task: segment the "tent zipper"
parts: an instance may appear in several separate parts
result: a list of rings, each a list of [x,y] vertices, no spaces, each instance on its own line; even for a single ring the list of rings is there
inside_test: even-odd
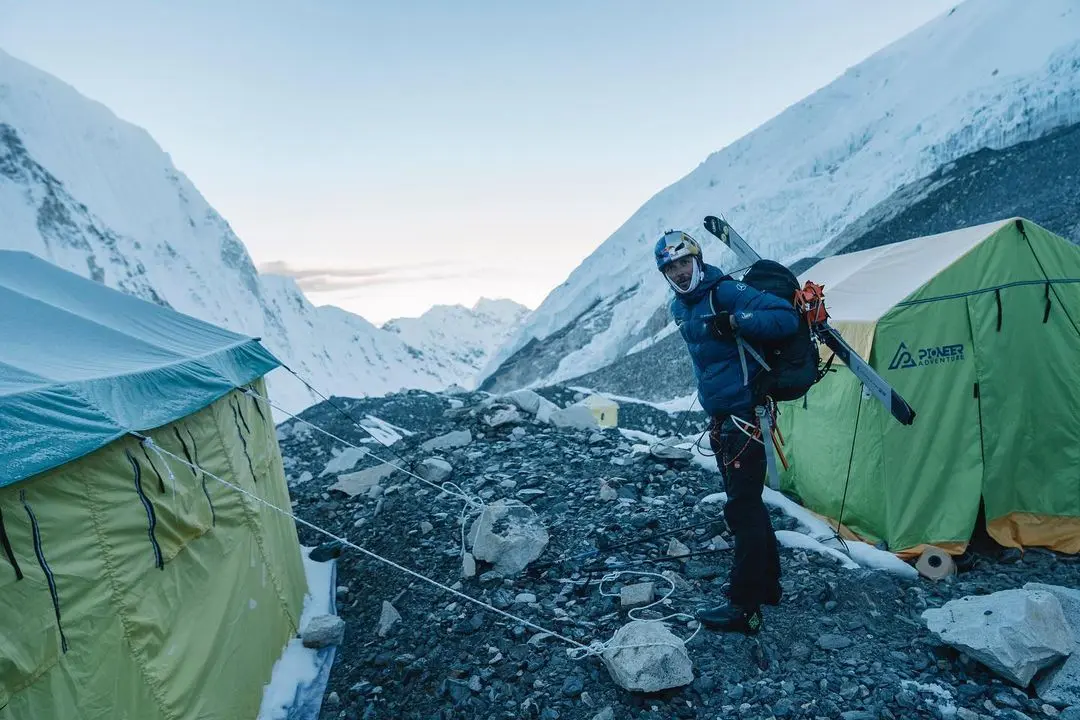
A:
[[[154,553],[156,567],[163,570],[164,566],[163,558],[160,547],[155,534],[157,519],[153,506],[145,494],[141,482],[141,469],[137,461],[129,451],[125,451],[133,470],[135,487],[137,492],[146,512],[148,520],[148,533]]]
[[[26,500],[25,490],[20,490],[20,499],[30,519],[32,527],[34,550],[40,566],[47,580],[60,636],[63,654],[68,652],[68,644],[62,627],[58,593],[54,576],[45,558],[41,540],[39,525],[30,505]]]
[[[4,522],[2,508],[0,508],[0,541],[7,557],[15,572],[17,582],[23,579],[23,574],[13,551],[6,529]]]

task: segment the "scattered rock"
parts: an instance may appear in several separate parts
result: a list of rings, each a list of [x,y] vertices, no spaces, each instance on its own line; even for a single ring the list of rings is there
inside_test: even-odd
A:
[[[580,695],[584,689],[584,680],[578,676],[570,676],[563,682],[562,689],[562,694],[567,697],[576,697]]]
[[[632,621],[619,629],[601,656],[613,680],[626,690],[642,692],[652,692],[686,685],[694,681],[692,665],[682,640],[675,636],[660,622]]]
[[[506,424],[519,423],[524,420],[516,408],[507,406],[499,409],[491,415],[485,417],[485,422],[492,427],[498,427]]]
[[[348,447],[333,457],[326,465],[319,475],[319,477],[341,474],[353,469],[362,458],[369,454],[369,451],[365,448]]]
[[[385,463],[353,473],[337,475],[337,482],[330,486],[329,490],[337,490],[351,497],[367,493],[398,470],[392,466]]]
[[[473,439],[470,430],[465,430],[453,431],[424,442],[421,446],[422,452],[429,452],[466,446],[472,443]]]
[[[819,636],[817,640],[817,644],[820,648],[833,651],[846,649],[852,645],[853,641],[848,637],[841,635],[827,633]]]
[[[497,572],[507,576],[516,575],[541,554],[549,541],[549,534],[533,510],[517,501],[498,500],[485,508],[471,526],[468,535],[474,557],[493,564]]]
[[[377,634],[381,637],[385,637],[395,623],[401,620],[401,616],[391,603],[387,601],[383,601],[382,608],[377,630]]]
[[[453,474],[453,467],[446,461],[439,458],[427,458],[422,462],[418,468],[418,475],[429,482],[437,485],[448,479]]]
[[[670,557],[683,557],[689,555],[691,551],[687,546],[675,538],[672,538],[669,543],[667,550],[667,555]]]
[[[1066,657],[1073,650],[1073,641],[1058,598],[1048,592],[1013,589],[982,596],[970,596],[947,602],[943,607],[926,610],[921,614],[929,630],[942,640],[1021,687],[1026,687],[1038,671]]]
[[[335,615],[321,615],[312,618],[302,633],[302,642],[305,647],[317,649],[334,645],[340,645],[344,638],[345,623],[341,618]]]
[[[1065,662],[1051,668],[1042,676],[1036,679],[1036,688],[1038,697],[1047,702],[1062,706],[1073,705],[1080,706],[1080,652],[1075,651]]]
[[[1037,674],[1024,694],[1004,684],[990,671],[919,626],[919,613],[955,598],[1017,588],[1034,579],[1066,588],[1080,587],[1080,564],[1070,555],[1025,551],[1019,563],[1003,564],[976,549],[958,574],[936,584],[863,569],[847,572],[831,560],[799,548],[781,548],[784,602],[766,609],[766,631],[756,638],[701,631],[683,648],[693,660],[691,684],[646,695],[620,687],[602,659],[572,660],[565,655],[563,642],[546,631],[493,614],[329,542],[311,555],[336,559],[337,584],[352,590],[338,594],[337,610],[348,627],[369,630],[345,633],[326,692],[338,692],[340,706],[323,705],[336,720],[373,720],[384,717],[560,718],[716,718],[802,720],[857,718],[866,712],[879,719],[990,720],[1063,717],[1080,720],[1080,713],[1035,697],[1036,690],[1069,659]],[[506,398],[468,391],[456,396],[461,407],[449,413],[446,393],[409,392],[336,401],[355,417],[372,417],[415,432],[394,442],[394,452],[421,474],[425,457],[446,462],[461,490],[490,504],[524,489],[543,490],[526,503],[551,535],[540,559],[581,558],[510,578],[461,550],[461,535],[468,545],[471,520],[459,526],[462,502],[423,483],[402,480],[394,493],[395,476],[374,486],[381,498],[328,491],[337,474],[290,484],[290,499],[296,515],[493,606],[585,644],[609,640],[627,619],[620,595],[601,597],[596,586],[605,566],[654,570],[675,584],[670,603],[641,612],[648,618],[722,603],[732,559],[730,551],[665,560],[671,536],[696,554],[731,543],[721,514],[723,482],[709,464],[657,458],[647,450],[656,440],[629,431],[661,432],[670,446],[695,440],[703,425],[703,414],[671,413],[630,402],[620,403],[619,430],[580,430],[536,423],[528,410]],[[321,473],[342,445],[318,433],[296,432],[290,420],[278,432],[289,478]],[[356,430],[339,410],[325,403],[305,411],[305,417],[343,438]],[[813,529],[781,511],[765,492],[774,528],[805,533]],[[512,403],[525,421],[492,429],[483,419]],[[467,444],[424,452],[421,441],[461,432]],[[377,635],[384,598],[406,622],[397,621],[382,640]],[[565,406],[574,394],[544,387],[537,394],[555,409]],[[823,633],[849,639],[851,646],[833,652],[816,644]],[[666,594],[669,583],[658,578],[624,576],[622,584],[655,581],[653,598]],[[682,618],[668,625],[674,637],[688,638],[698,623]],[[305,526],[296,527],[304,547],[321,545],[323,538]],[[690,529],[636,546],[621,543],[681,527]],[[374,464],[366,457],[354,467]]]
[[[693,457],[693,453],[687,449],[677,447],[671,442],[681,442],[681,438],[675,438],[671,440],[666,439],[660,442],[652,444],[649,449],[650,455],[656,458],[669,460],[684,461],[690,461]]]
[[[646,605],[653,602],[654,598],[654,583],[650,582],[644,582],[623,586],[620,591],[620,603],[623,608],[629,608]]]

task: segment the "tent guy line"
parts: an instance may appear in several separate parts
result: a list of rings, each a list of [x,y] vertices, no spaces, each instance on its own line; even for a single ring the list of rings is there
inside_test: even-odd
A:
[[[671,643],[639,643],[614,646],[604,642],[595,641],[586,645],[561,634],[499,609],[487,603],[452,588],[413,570],[381,556],[298,516],[193,463],[187,461],[155,443],[152,438],[132,430],[129,434],[157,453],[167,455],[193,470],[199,471],[289,519],[378,561],[474,604],[574,646],[567,651],[572,659],[581,659],[600,654],[606,651],[666,645]],[[605,578],[613,580],[626,571],[618,571]],[[670,596],[670,592],[657,602],[662,602]],[[640,622],[660,622],[666,617],[659,620],[649,620]],[[651,574],[666,579],[661,574]]]
[[[457,484],[447,481],[440,485],[433,483],[418,475],[372,453],[366,448],[353,444],[282,408],[267,398],[248,388],[238,388],[247,395],[264,402],[271,407],[279,411],[325,435],[342,443],[348,447],[362,451],[367,455],[382,464],[388,465],[423,483],[452,496],[457,496],[473,508],[481,508],[486,504],[478,497],[470,496]],[[455,490],[448,489],[448,485]],[[368,430],[361,425],[363,429]]]
[[[332,434],[316,425],[285,410],[274,403],[268,398],[248,388],[237,388],[242,392],[255,399],[264,402],[271,407],[280,411],[300,422],[354,449],[363,450],[374,459],[401,471],[432,487],[451,495],[456,495],[464,499],[466,503],[462,510],[460,519],[461,535],[461,553],[463,557],[467,553],[465,525],[469,516],[479,508],[482,517],[488,506],[481,498],[468,496],[461,487],[448,481],[444,484],[457,489],[457,493],[448,490],[425,479],[386,460],[381,459],[368,451]],[[630,574],[652,576],[671,584],[669,591],[661,598],[638,610],[642,610],[667,601],[676,589],[674,583],[662,574],[643,571],[626,571],[618,570],[605,576],[601,581],[600,589],[601,595],[608,595],[603,590],[603,582],[615,582],[622,574]],[[610,640],[606,642],[595,641],[589,645],[584,654],[575,656],[576,660],[592,655],[597,655],[608,649],[625,649],[633,647],[646,647],[654,645],[664,645],[668,643],[655,643],[612,646]],[[676,613],[653,620],[645,620],[631,615],[631,618],[643,622],[661,622],[668,619],[678,617],[693,620],[692,616],[681,613]],[[289,371],[311,389],[317,392],[313,387],[294,371]],[[369,429],[353,420],[355,424],[369,433],[375,440],[379,440]],[[156,452],[160,453],[156,445],[151,440],[147,444]],[[699,626],[685,642],[689,642],[698,632]],[[332,537],[330,533],[310,526]],[[581,648],[571,652],[579,652]],[[343,543],[348,544],[347,541],[342,540]]]
[[[340,442],[351,448],[359,450],[381,463],[394,468],[450,496],[456,496],[464,501],[460,516],[460,542],[462,559],[467,554],[466,535],[465,527],[468,519],[472,514],[479,512],[482,519],[488,507],[483,499],[477,496],[469,496],[458,484],[448,481],[438,485],[418,475],[372,453],[367,449],[353,444],[282,408],[269,399],[248,388],[238,388],[243,392],[256,400],[261,401],[311,428]],[[377,441],[393,453],[394,451],[371,432],[368,428],[353,420],[354,424],[363,429]],[[294,376],[314,391],[318,392],[298,374],[290,370]]]

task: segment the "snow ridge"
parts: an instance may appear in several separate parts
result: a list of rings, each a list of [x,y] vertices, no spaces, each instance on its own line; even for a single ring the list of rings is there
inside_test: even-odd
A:
[[[543,339],[559,331],[597,301],[637,287],[614,308],[610,324],[581,348],[563,358],[556,371],[534,379],[533,385],[576,377],[611,363],[641,341],[646,324],[671,294],[653,267],[651,244],[665,229],[682,228],[704,241],[706,260],[722,266],[732,258],[700,225],[705,215],[723,213],[764,256],[790,262],[824,247],[845,228],[899,188],[978,148],[1003,148],[1080,121],[1080,7],[1072,0],[968,0],[870,57],[754,131],[712,155],[681,180],[655,194],[552,292],[480,374],[485,378],[532,339]]]
[[[290,277],[259,274],[240,239],[146,131],[118,119],[112,112],[57,79],[0,51],[0,228],[0,247],[29,251],[61,267],[129,293],[241,333],[260,338],[267,348],[324,393],[356,397],[380,395],[405,388],[438,389],[455,384],[469,387],[490,346],[476,337],[478,325],[486,321],[501,341],[502,327],[520,321],[520,311],[494,300],[478,305],[476,316],[462,317],[460,329],[453,318],[444,318],[445,342],[416,349],[400,333],[387,331],[336,307],[313,307]],[[271,399],[293,413],[318,400],[296,379],[277,369],[268,378]],[[452,342],[460,333],[470,343],[465,349]],[[471,362],[462,362],[460,354],[470,354]]]

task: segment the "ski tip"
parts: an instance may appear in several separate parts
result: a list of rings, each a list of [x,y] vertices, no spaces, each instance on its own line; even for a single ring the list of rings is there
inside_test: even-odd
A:
[[[908,426],[912,425],[917,414],[906,401],[893,390],[892,394],[891,411],[895,418],[901,423]]]

